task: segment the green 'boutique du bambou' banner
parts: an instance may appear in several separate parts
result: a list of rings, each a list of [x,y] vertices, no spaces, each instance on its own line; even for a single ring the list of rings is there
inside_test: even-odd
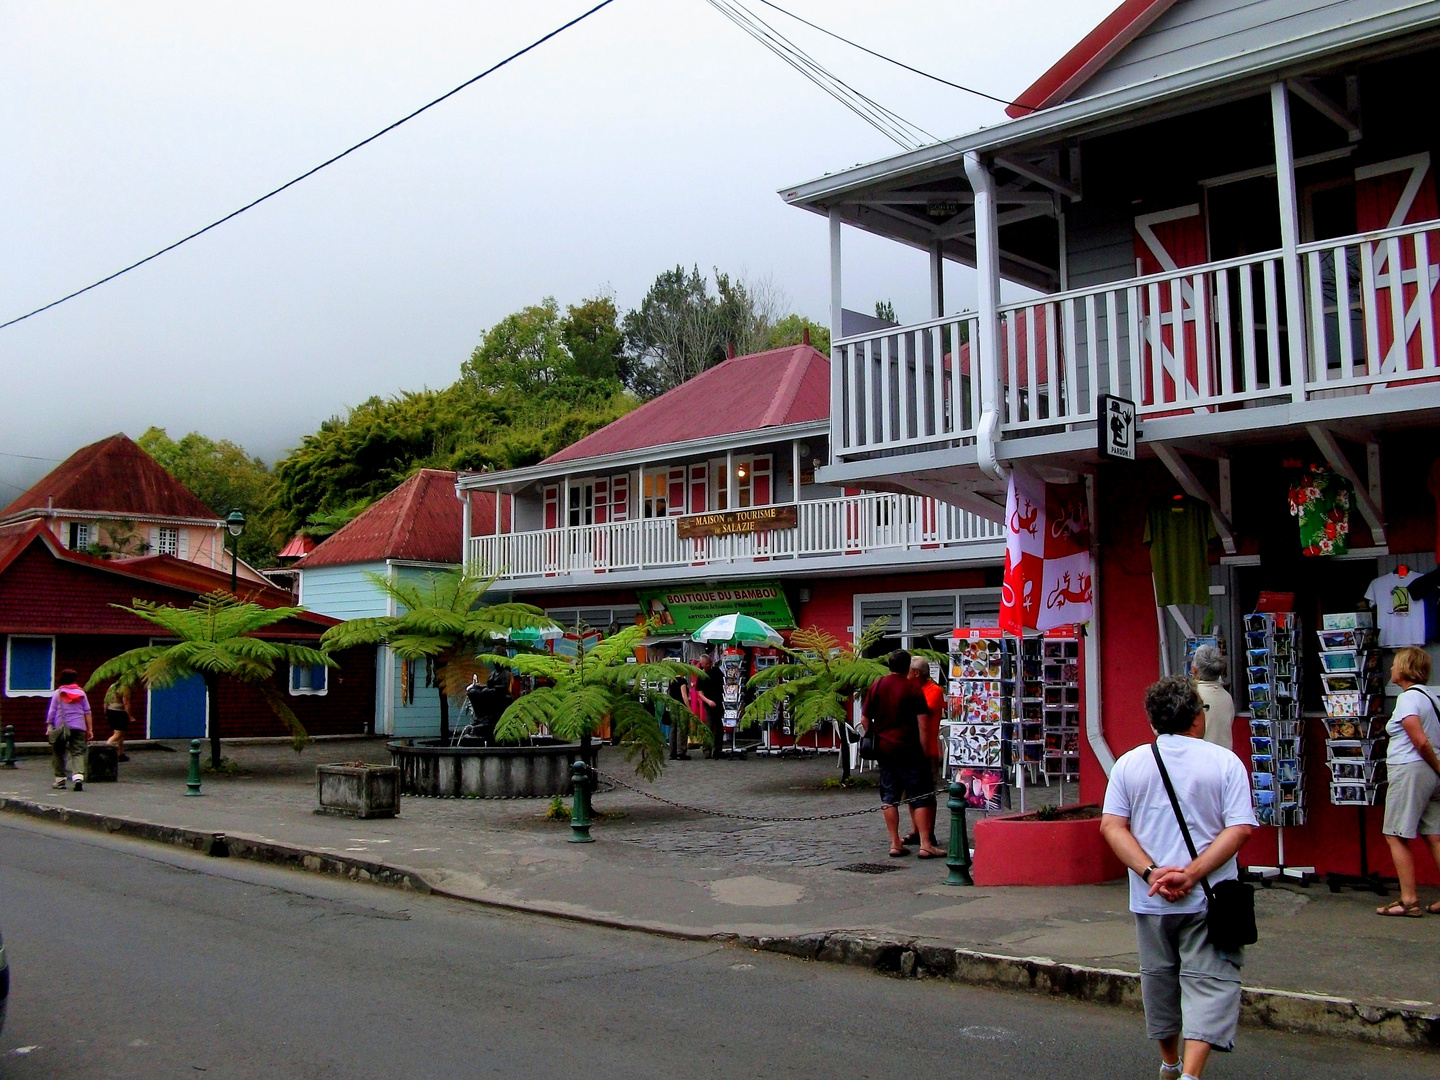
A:
[[[738,613],[762,620],[778,631],[794,629],[796,624],[783,591],[778,583],[769,582],[725,587],[677,587],[654,590],[637,590],[637,597],[643,614],[657,623],[661,634],[670,631],[689,634],[697,630],[707,622],[719,616]]]

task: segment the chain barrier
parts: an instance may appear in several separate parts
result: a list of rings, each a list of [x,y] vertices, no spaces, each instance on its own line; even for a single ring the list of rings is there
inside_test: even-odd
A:
[[[613,785],[635,793],[653,801],[680,809],[705,815],[746,821],[764,824],[799,823],[833,820],[859,816],[882,810],[885,804],[881,803],[860,809],[827,814],[789,817],[767,817],[702,807],[686,804],[657,795],[592,768],[592,775]],[[921,799],[945,794],[948,789],[942,788],[916,798]]]

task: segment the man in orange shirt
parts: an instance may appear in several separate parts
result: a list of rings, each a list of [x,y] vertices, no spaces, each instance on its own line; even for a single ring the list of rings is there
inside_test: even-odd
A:
[[[943,752],[940,741],[940,724],[944,715],[945,703],[944,693],[931,677],[930,662],[922,657],[916,656],[912,658],[909,676],[921,689],[927,704],[927,712],[919,718],[921,748],[930,765],[934,791],[940,789],[943,770]],[[918,844],[920,840],[918,830],[912,828],[912,832],[903,842],[908,845]],[[934,835],[932,818],[930,835],[928,839],[931,847],[939,847]]]

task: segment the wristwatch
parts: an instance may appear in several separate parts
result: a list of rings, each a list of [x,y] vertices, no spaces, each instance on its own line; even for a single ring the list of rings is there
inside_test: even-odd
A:
[[[1149,882],[1151,873],[1158,868],[1155,864],[1151,863],[1142,874],[1142,879],[1147,885]]]

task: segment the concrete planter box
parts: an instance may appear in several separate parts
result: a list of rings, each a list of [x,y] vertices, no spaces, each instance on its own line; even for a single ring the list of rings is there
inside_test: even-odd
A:
[[[316,812],[364,818],[393,817],[398,815],[400,798],[400,770],[393,765],[330,764],[317,766],[317,784],[318,804]]]
[[[429,741],[410,745],[394,742],[389,745],[392,761],[402,775],[400,786],[405,795],[440,797],[501,798],[546,798],[571,794],[570,766],[581,754],[580,744],[553,743],[529,746],[449,747]],[[598,759],[599,743],[592,746],[586,759],[593,767]]]
[[[1098,806],[1067,807],[1059,820],[1041,821],[1034,812],[987,818],[977,823],[974,829],[975,854],[971,872],[976,886],[1023,885],[1072,885],[1100,883],[1122,877],[1125,869],[1100,834],[1100,816]]]
[[[86,781],[90,783],[115,782],[118,777],[118,751],[115,746],[107,743],[88,743],[86,750]]]

